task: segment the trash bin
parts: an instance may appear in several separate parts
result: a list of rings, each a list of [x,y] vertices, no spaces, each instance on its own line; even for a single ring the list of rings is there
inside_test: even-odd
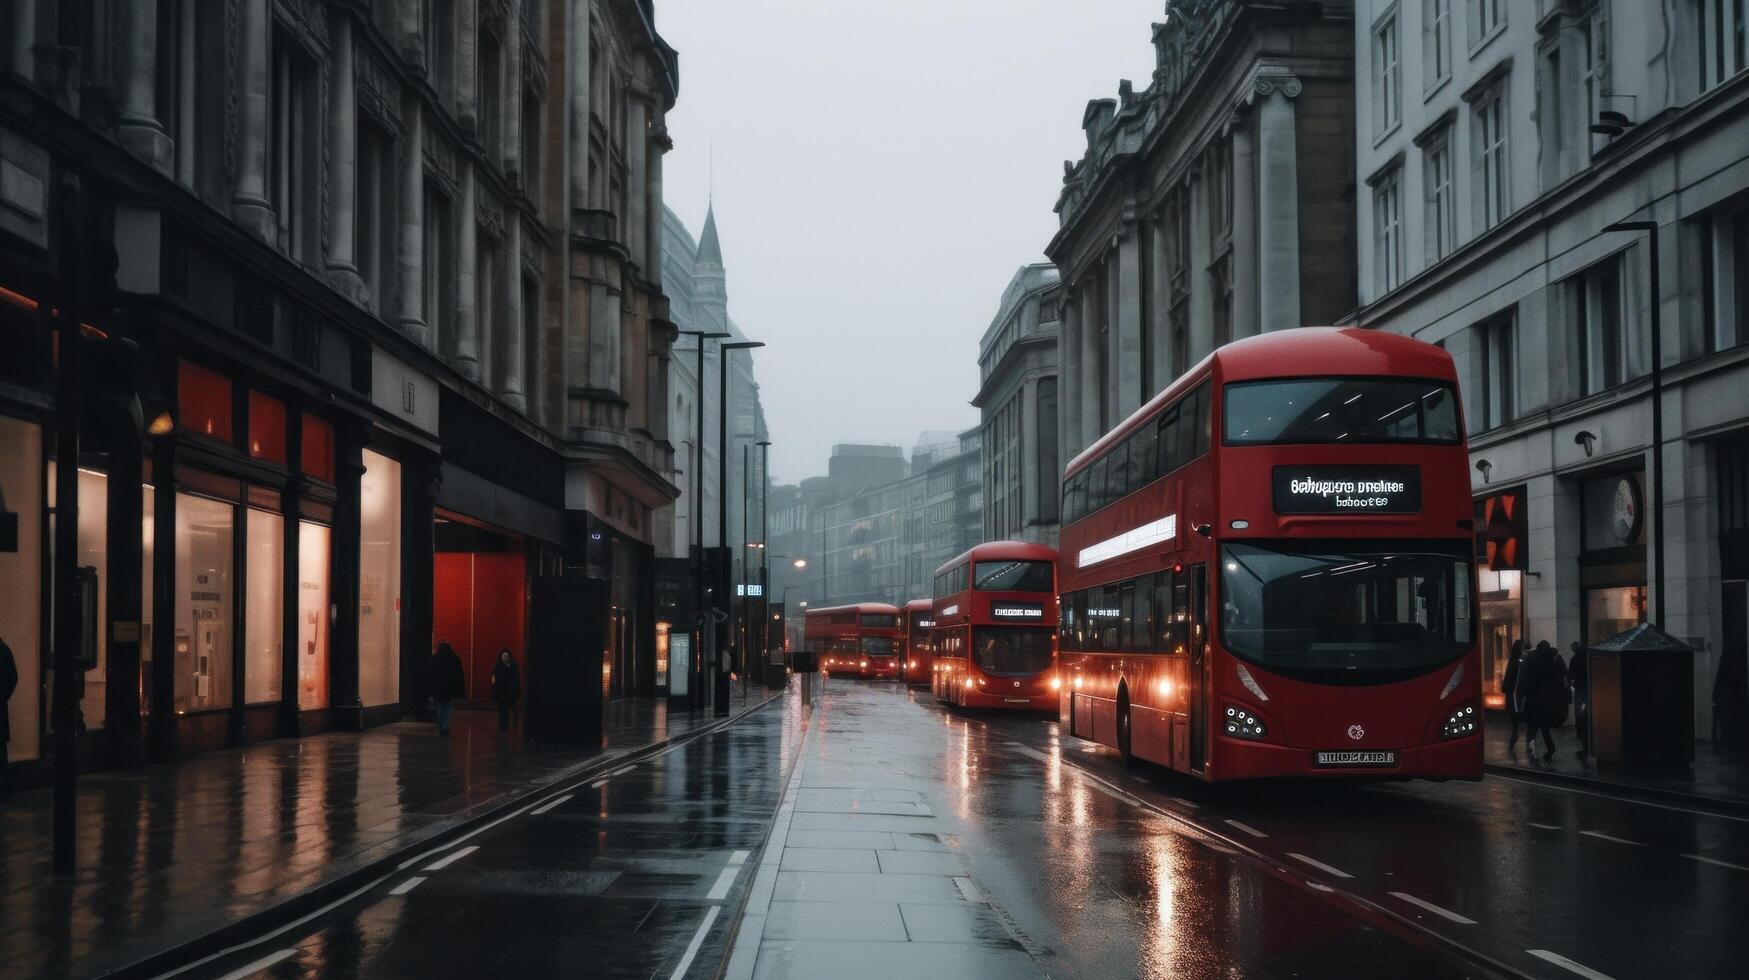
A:
[[[1692,763],[1695,743],[1693,707],[1693,648],[1650,624],[1642,624],[1589,648],[1591,699],[1592,749],[1600,763],[1640,769],[1684,768]]]

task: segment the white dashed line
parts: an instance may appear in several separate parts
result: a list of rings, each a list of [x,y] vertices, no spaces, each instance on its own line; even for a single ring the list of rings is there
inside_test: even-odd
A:
[[[1334,893],[1334,889],[1329,886],[1319,882],[1308,880],[1304,881],[1306,885],[1318,891],[1329,893]]]
[[[629,765],[616,770],[609,775],[611,776],[618,776],[630,772],[638,767],[635,765]]]
[[[605,777],[596,780],[589,785],[591,789],[599,788],[606,784],[609,780]]]
[[[1576,962],[1568,958],[1547,950],[1535,949],[1527,949],[1526,952],[1533,956],[1566,969],[1589,980],[1614,980],[1608,975],[1597,971]]]
[[[1350,874],[1339,869],[1298,852],[1288,852],[1288,856],[1338,877],[1345,879],[1352,878]]]
[[[962,895],[968,903],[979,904],[985,901],[975,886],[968,877],[956,876],[952,879]]]
[[[1047,762],[1052,761],[1051,757],[1047,754],[1016,742],[1010,742],[1006,744],[1011,749],[1038,761]]]
[[[739,866],[731,866],[724,869],[707,895],[707,899],[713,901],[720,901],[725,899],[739,871]]]
[[[445,868],[479,849],[477,845],[471,845],[453,852],[426,867],[426,871],[437,871]]]
[[[1626,845],[1637,846],[1646,846],[1644,843],[1614,836],[1597,831],[1587,830],[1580,831],[1581,835]]]
[[[532,815],[542,815],[573,798],[573,794],[565,794],[531,811]]]
[[[1443,908],[1407,893],[1395,891],[1388,893],[1403,901],[1457,923],[1467,925],[1475,925],[1477,921]]]
[[[411,891],[427,880],[426,876],[414,876],[401,883],[391,890],[390,895],[403,895]]]
[[[685,976],[697,954],[711,926],[719,915],[720,907],[711,905],[706,911],[705,917],[685,951],[671,976],[671,980],[680,980]]]
[[[746,850],[736,850],[732,854],[727,863],[731,866],[739,866],[745,863],[750,856],[750,851]]]
[[[1728,862],[1692,853],[1683,855],[1690,859],[1703,863],[1720,867],[1743,871],[1749,871],[1749,866]]]
[[[1249,825],[1233,819],[1225,819],[1226,823],[1256,838],[1268,838],[1267,834]]]
[[[242,980],[270,967],[296,954],[297,950],[293,948],[281,950],[262,958],[223,976],[220,980]]]
[[[1563,829],[1560,825],[1553,825],[1535,822],[1527,822],[1527,826],[1538,829],[1545,830],[1555,831]]]

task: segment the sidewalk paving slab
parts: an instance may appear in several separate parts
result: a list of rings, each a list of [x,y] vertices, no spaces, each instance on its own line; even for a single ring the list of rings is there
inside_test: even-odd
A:
[[[1600,792],[1645,796],[1734,810],[1749,810],[1749,755],[1716,742],[1696,740],[1693,766],[1662,772],[1642,772],[1599,764],[1593,756],[1581,760],[1575,753],[1579,745],[1575,729],[1570,725],[1554,730],[1556,747],[1553,757],[1545,761],[1540,738],[1534,752],[1528,748],[1523,725],[1517,746],[1509,747],[1511,724],[1504,712],[1489,712],[1484,722],[1484,762],[1492,772],[1595,789]]]
[[[334,732],[200,755],[177,763],[80,776],[77,806],[78,871],[66,880],[50,874],[52,798],[49,788],[13,792],[0,806],[0,978],[104,975],[206,937],[425,844],[571,777],[710,726],[722,719],[708,710],[670,713],[663,698],[618,700],[608,710],[605,750],[531,742],[497,732],[496,711],[457,711],[449,738],[438,736],[430,722],[399,722],[360,733]],[[771,694],[757,689],[732,695],[731,716],[765,702]]]

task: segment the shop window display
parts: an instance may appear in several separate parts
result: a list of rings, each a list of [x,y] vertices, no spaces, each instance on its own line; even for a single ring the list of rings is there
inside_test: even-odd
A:
[[[399,700],[401,533],[401,466],[397,461],[367,450],[363,454],[365,470],[361,480],[360,517],[359,680],[360,697],[365,706],[387,704]]]
[[[0,592],[7,600],[0,603],[0,637],[12,651],[20,681],[7,704],[11,736],[5,747],[6,761],[32,760],[39,755],[42,625],[41,619],[42,535],[42,430],[36,425],[0,416]]]
[[[232,561],[235,509],[230,503],[179,493],[176,502],[175,603],[176,707],[179,712],[201,711],[229,707],[232,702]]]
[[[298,638],[298,707],[303,710],[326,708],[328,704],[329,631],[331,626],[329,593],[330,529],[324,525],[303,521],[299,525]]]
[[[252,508],[247,511],[246,536],[247,544],[244,679],[246,704],[277,702],[282,696],[284,520],[280,515]]]

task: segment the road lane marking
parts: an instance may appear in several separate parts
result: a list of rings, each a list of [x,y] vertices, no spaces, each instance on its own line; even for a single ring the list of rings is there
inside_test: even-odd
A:
[[[542,815],[573,798],[573,794],[565,794],[531,811],[532,815]]]
[[[1476,925],[1476,921],[1460,914],[1448,910],[1408,893],[1397,891],[1388,893],[1401,900],[1454,922],[1466,925]]]
[[[282,949],[223,976],[220,980],[242,980],[266,969],[296,954],[297,948]]]
[[[1692,853],[1683,855],[1693,860],[1711,865],[1743,871],[1749,871],[1749,866],[1741,865]]]
[[[709,930],[720,912],[720,906],[711,906],[706,911],[705,917],[685,951],[682,958],[671,975],[671,980],[680,980],[685,976],[697,954]]]
[[[1256,838],[1268,838],[1267,834],[1249,825],[1233,819],[1225,819],[1226,823]]]
[[[605,777],[594,781],[590,785],[590,789],[598,788],[604,785],[610,780]]]
[[[391,890],[390,895],[403,895],[411,891],[427,880],[426,876],[414,876],[401,883]]]
[[[1559,954],[1547,950],[1537,949],[1527,949],[1526,952],[1533,956],[1566,969],[1589,980],[1614,980],[1610,976],[1585,966]]]
[[[968,877],[954,875],[953,880],[956,886],[966,901],[972,904],[981,904],[984,900],[975,886]]]
[[[1635,841],[1614,836],[1597,831],[1589,830],[1580,831],[1581,835],[1622,844],[1634,846],[1647,846],[1642,842]]]
[[[1288,852],[1288,856],[1338,877],[1345,879],[1352,878],[1350,874],[1339,869],[1298,852]]]
[[[1553,825],[1535,822],[1527,822],[1527,826],[1538,829],[1545,830],[1555,831],[1563,829],[1560,825]]]
[[[618,776],[630,772],[638,767],[635,765],[629,765],[616,770],[609,775],[611,776]]]
[[[425,871],[437,871],[445,868],[479,849],[477,845],[471,845],[453,852],[426,867]]]
[[[1322,883],[1306,879],[1305,884],[1310,887],[1321,892],[1334,893],[1334,889],[1329,886]]]
[[[1008,742],[1008,747],[1038,761],[1047,762],[1053,761],[1051,756],[1047,754],[1016,742]]]
[[[746,850],[735,850],[728,861],[730,866],[739,866],[745,863],[750,856],[750,851]]]
[[[1488,775],[1490,779],[1498,779],[1519,783],[1533,789],[1549,790],[1590,796],[1610,800],[1618,803],[1642,806],[1749,824],[1749,817],[1732,815],[1608,794],[1585,789],[1528,779],[1491,771]]]

